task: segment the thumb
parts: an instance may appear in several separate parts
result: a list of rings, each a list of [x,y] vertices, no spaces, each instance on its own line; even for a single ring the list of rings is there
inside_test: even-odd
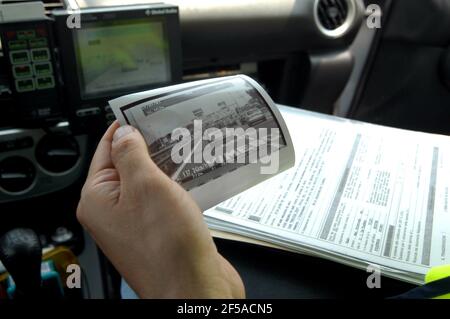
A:
[[[135,183],[143,179],[151,178],[154,174],[159,172],[159,170],[155,163],[150,158],[145,140],[139,132],[133,126],[125,125],[117,128],[113,136],[111,151],[111,159],[114,166],[118,172],[121,180],[124,184]]]

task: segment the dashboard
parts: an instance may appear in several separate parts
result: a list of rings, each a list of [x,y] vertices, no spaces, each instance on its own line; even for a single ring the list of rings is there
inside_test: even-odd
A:
[[[218,0],[212,1],[190,0],[171,0],[168,4],[146,0],[57,0],[55,1],[2,4],[0,10],[5,19],[0,25],[1,52],[0,59],[0,207],[2,221],[0,231],[25,224],[38,229],[49,238],[63,226],[76,234],[79,229],[74,216],[79,193],[93,152],[100,137],[106,128],[115,119],[106,101],[121,95],[187,81],[217,76],[244,73],[258,79],[278,102],[296,100],[300,94],[306,95],[308,86],[314,86],[314,78],[323,78],[322,67],[325,63],[337,64],[345,74],[352,72],[352,58],[340,59],[355,38],[364,17],[364,9],[361,0]],[[345,84],[347,77],[343,76],[339,83],[325,88],[322,96],[335,96]],[[81,251],[82,241],[75,244],[75,251]],[[331,82],[338,75],[325,73]],[[304,88],[291,85],[303,80]],[[285,79],[294,77],[298,81],[291,83]],[[31,214],[38,206],[40,213]]]
[[[137,0],[126,2],[114,0],[79,0],[63,2],[60,8],[48,10],[40,17],[12,17],[0,26],[2,53],[0,80],[2,112],[0,129],[0,202],[17,200],[54,191],[72,183],[74,169],[88,157],[88,145],[80,136],[89,135],[94,141],[115,118],[107,106],[109,99],[125,94],[204,77],[248,71],[240,69],[244,63],[253,64],[253,76],[257,76],[257,62],[283,58],[298,52],[336,51],[347,47],[354,38],[362,19],[362,6],[358,0],[248,1],[172,1],[168,4]],[[21,160],[11,162],[11,157]],[[68,163],[59,167],[60,162]]]

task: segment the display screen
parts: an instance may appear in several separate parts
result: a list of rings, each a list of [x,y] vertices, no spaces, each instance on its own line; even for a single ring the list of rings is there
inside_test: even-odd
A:
[[[76,30],[75,39],[75,44],[78,73],[82,98],[89,98],[107,95],[113,93],[121,93],[158,84],[170,83],[171,79],[169,48],[168,38],[165,34],[165,23],[161,20],[152,20],[146,19],[137,19],[83,23],[82,27]]]

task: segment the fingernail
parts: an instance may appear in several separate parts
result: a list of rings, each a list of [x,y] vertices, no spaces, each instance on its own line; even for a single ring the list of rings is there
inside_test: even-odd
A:
[[[113,142],[117,142],[118,141],[125,136],[135,131],[135,128],[129,125],[123,125],[125,126],[120,126],[115,132],[113,136]]]

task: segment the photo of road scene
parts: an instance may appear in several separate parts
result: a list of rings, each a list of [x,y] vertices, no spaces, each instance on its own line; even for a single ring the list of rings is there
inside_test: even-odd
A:
[[[278,128],[281,135],[281,130],[269,107],[256,89],[248,81],[238,78],[228,81],[213,85],[208,88],[193,89],[179,95],[166,97],[157,103],[153,102],[152,107],[142,106],[126,115],[132,116],[135,123],[139,123],[139,128],[147,142],[151,156],[155,162],[166,174],[189,190],[249,163],[249,153],[257,151],[259,147],[265,147],[269,156],[272,143],[273,151],[286,145],[283,137],[277,135],[271,136],[271,128]],[[215,128],[221,131],[223,136],[223,147],[224,153],[227,148],[226,142],[232,143],[229,148],[235,151],[230,154],[220,154],[223,159],[223,163],[194,162],[194,152],[205,148],[212,141],[201,139],[194,139],[194,130],[199,128],[194,127],[194,120],[201,120],[202,136],[204,131],[210,128]],[[171,157],[173,146],[181,141],[172,141],[172,133],[175,128],[185,128],[189,130],[191,139],[182,143],[190,143],[190,154],[183,154],[185,161],[179,164],[175,163]],[[257,129],[266,128],[267,136],[259,135],[257,139],[250,140],[247,135],[245,144],[240,149],[236,149],[237,144],[236,139],[227,138],[227,129],[241,128],[245,130],[251,127]],[[239,155],[241,163],[236,160]]]

